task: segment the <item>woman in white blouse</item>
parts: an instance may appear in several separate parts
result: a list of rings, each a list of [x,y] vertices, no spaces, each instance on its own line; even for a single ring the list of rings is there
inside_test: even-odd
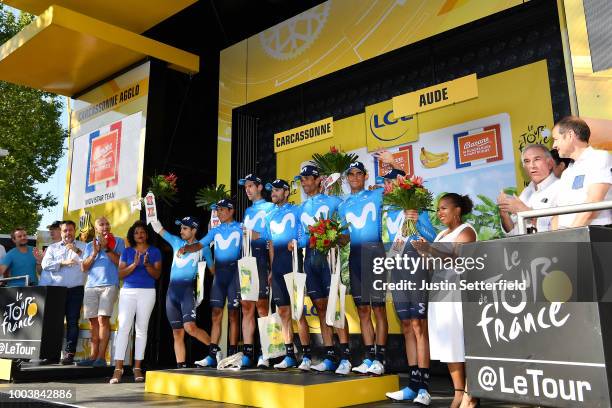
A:
[[[478,405],[478,400],[469,396],[466,392],[465,358],[462,312],[462,306],[460,298],[453,301],[430,301],[428,313],[428,325],[431,359],[447,363],[452,380],[455,393],[450,408],[465,407],[472,407]],[[471,199],[466,195],[462,196],[455,193],[448,193],[441,197],[438,204],[437,213],[438,218],[447,228],[438,234],[433,242],[445,242],[452,243],[452,252],[455,252],[456,244],[472,242],[477,240],[476,232],[470,224],[463,222],[463,218],[472,211],[473,204]],[[448,253],[439,247],[431,246],[424,240],[413,241],[413,246],[421,253],[431,256],[448,257]],[[449,282],[456,279],[458,273],[452,270],[439,272]],[[433,280],[437,278],[435,273]]]

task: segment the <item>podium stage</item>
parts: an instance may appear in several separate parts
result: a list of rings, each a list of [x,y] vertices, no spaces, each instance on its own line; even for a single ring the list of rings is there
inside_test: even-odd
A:
[[[146,392],[179,396],[228,403],[260,407],[286,407],[299,408],[314,407],[319,408],[355,405],[385,400],[385,392],[399,389],[399,377],[395,375],[386,375],[377,377],[352,375],[344,377],[333,374],[309,372],[305,373],[295,369],[284,371],[272,370],[218,371],[214,369],[188,368],[147,372],[145,388]]]

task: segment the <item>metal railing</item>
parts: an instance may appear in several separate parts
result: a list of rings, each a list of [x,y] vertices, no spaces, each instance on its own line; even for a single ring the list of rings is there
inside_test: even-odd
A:
[[[25,279],[25,286],[29,286],[30,280],[30,276],[28,275],[24,275],[20,276],[17,276],[4,278],[0,278],[0,282],[6,282],[10,281],[15,280]]]
[[[517,214],[518,231],[521,235],[526,233],[526,228],[525,221],[529,218],[537,218],[545,216],[551,216],[574,213],[604,210],[607,209],[612,209],[612,201],[605,201],[597,203],[588,203],[565,206],[547,208],[543,209],[538,209],[519,212]]]

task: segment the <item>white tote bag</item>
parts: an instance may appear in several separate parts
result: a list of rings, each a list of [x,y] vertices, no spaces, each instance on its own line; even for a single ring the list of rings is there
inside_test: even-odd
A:
[[[346,286],[341,283],[340,275],[341,269],[341,263],[340,254],[337,248],[332,248],[328,255],[328,260],[330,267],[331,276],[330,291],[328,297],[328,301],[326,315],[326,323],[330,326],[343,329],[345,324],[345,304]]]
[[[259,279],[256,258],[252,256],[251,249],[251,242],[252,234],[251,230],[247,230],[246,234],[243,234],[242,257],[238,262],[239,277],[240,285],[241,300],[252,301],[257,301],[259,298]]]
[[[263,359],[265,360],[283,356],[287,353],[286,352],[282,330],[282,322],[278,312],[271,313],[272,295],[272,290],[270,290],[269,309],[268,316],[258,318],[258,326]]]
[[[202,249],[199,252],[199,260],[197,266],[197,270],[195,290],[196,294],[196,308],[200,305],[204,298],[204,285],[206,266],[206,261],[202,259]]]
[[[306,284],[306,274],[299,272],[297,241],[293,239],[293,249],[292,253],[293,263],[292,261],[293,271],[284,275],[284,279],[290,297],[292,320],[299,321],[302,315],[304,307],[304,296]]]

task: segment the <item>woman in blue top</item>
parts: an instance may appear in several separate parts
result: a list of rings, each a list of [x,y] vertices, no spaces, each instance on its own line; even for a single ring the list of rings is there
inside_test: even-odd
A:
[[[144,378],[141,367],[146,345],[149,320],[156,298],[155,281],[159,278],[161,271],[161,254],[159,249],[150,245],[146,224],[141,221],[137,221],[128,230],[127,239],[130,245],[122,252],[119,264],[119,278],[123,278],[123,285],[120,291],[119,298],[118,320],[119,324],[115,347],[115,371],[110,383],[114,384],[119,383],[123,372],[123,362],[126,351],[130,331],[135,318],[135,331],[134,378],[135,382],[143,382]]]

